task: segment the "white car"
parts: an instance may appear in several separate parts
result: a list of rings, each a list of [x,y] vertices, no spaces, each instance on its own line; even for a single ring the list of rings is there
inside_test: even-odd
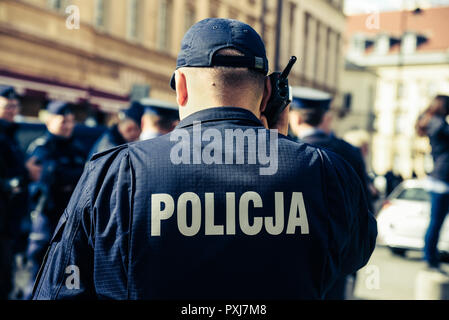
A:
[[[394,254],[404,255],[407,250],[422,250],[424,247],[424,240],[430,218],[430,195],[426,189],[426,180],[406,180],[393,190],[384,203],[377,217],[378,231],[377,244],[388,246]],[[449,254],[449,218],[445,219],[440,234],[438,248],[441,253]]]

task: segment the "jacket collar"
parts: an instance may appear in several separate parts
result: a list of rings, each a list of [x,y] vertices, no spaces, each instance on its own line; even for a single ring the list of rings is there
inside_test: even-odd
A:
[[[197,112],[185,118],[177,125],[176,129],[184,128],[192,126],[194,122],[217,122],[239,120],[249,125],[258,126],[263,126],[262,122],[250,111],[242,108],[234,107],[229,107],[216,107],[203,110]]]

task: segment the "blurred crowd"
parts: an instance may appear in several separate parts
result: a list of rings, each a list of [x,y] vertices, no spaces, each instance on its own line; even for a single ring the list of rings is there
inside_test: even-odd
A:
[[[63,101],[50,101],[46,107],[47,114],[45,122],[47,132],[42,136],[35,137],[26,150],[22,150],[16,136],[19,125],[13,121],[20,112],[19,97],[13,87],[0,84],[0,226],[0,299],[27,299],[31,297],[33,285],[57,224],[67,205],[88,160],[95,154],[126,143],[153,138],[171,132],[178,123],[178,113],[175,107],[147,100],[147,103],[132,102],[128,109],[122,110],[118,116],[118,122],[105,130],[89,151],[73,134],[75,126],[74,105]]]

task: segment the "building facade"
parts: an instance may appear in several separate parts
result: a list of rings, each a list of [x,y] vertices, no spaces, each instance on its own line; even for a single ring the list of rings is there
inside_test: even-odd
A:
[[[339,109],[342,103],[341,82],[341,76],[344,66],[343,37],[345,26],[345,16],[343,12],[344,1],[340,0],[293,0],[289,1],[279,1],[282,13],[279,20],[281,32],[278,59],[278,69],[284,68],[292,54],[298,56],[298,62],[292,71],[291,83],[295,85],[317,88],[335,95],[334,106]]]
[[[376,98],[374,105],[375,120],[373,124],[374,129],[372,166],[376,173],[383,174],[390,170],[400,174],[405,178],[410,178],[414,173],[419,176],[424,176],[432,167],[429,144],[426,138],[418,138],[415,132],[415,124],[419,115],[429,104],[432,98],[438,94],[449,94],[449,37],[447,31],[449,27],[449,7],[419,9],[349,16],[347,32],[348,45],[347,58],[353,64],[374,70],[378,77]]]
[[[342,67],[342,35],[344,27],[343,1],[319,0],[1,0],[0,5],[0,82],[14,85],[22,95],[23,115],[34,118],[49,99],[63,99],[77,103],[84,112],[113,113],[127,106],[131,97],[147,96],[171,102],[175,102],[175,96],[168,84],[176,63],[176,57],[184,32],[196,22],[207,17],[222,17],[239,19],[253,26],[264,38],[272,71],[285,66],[291,54],[301,58],[292,75],[292,84],[313,86],[339,95],[339,74]]]

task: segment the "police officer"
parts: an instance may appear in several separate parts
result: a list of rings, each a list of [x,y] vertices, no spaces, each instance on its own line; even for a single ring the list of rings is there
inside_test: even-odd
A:
[[[25,249],[26,245],[27,230],[26,226],[28,209],[28,203],[27,186],[30,180],[35,179],[40,173],[41,168],[37,165],[33,158],[25,164],[25,157],[16,139],[16,133],[18,125],[14,123],[14,118],[18,114],[20,106],[19,105],[18,97],[13,87],[4,85],[0,85],[0,239],[0,299],[6,299],[11,288],[11,274],[13,262],[13,256]]]
[[[29,238],[27,256],[32,265],[32,273],[35,277],[48,246],[50,239],[59,219],[67,205],[78,181],[83,171],[86,159],[86,155],[81,144],[73,138],[73,132],[75,125],[75,118],[73,112],[73,105],[62,101],[51,101],[47,107],[48,116],[46,120],[47,133],[31,143],[27,151],[28,157],[33,158],[42,165],[42,173],[38,181],[30,186],[32,207],[32,228]]]
[[[117,146],[138,140],[141,133],[141,120],[144,110],[142,105],[138,102],[133,102],[129,108],[121,111],[118,113],[119,122],[107,130],[98,140],[94,145],[91,150],[88,158],[95,154]]]
[[[369,197],[370,193],[367,186],[368,178],[365,164],[362,153],[360,149],[335,136],[331,129],[332,121],[332,116],[330,112],[330,105],[333,97],[329,94],[315,89],[307,88],[297,87],[293,89],[293,100],[291,104],[291,108],[289,120],[291,130],[297,138],[307,143],[330,150],[336,153],[349,163],[358,175],[362,183],[365,193]],[[372,203],[368,200],[368,206],[372,212]]]
[[[128,299],[279,299],[288,298],[322,299],[339,275],[351,273],[366,264],[374,248],[377,230],[375,220],[368,210],[360,181],[350,167],[336,155],[287,138],[288,112],[284,112],[272,132],[266,129],[267,120],[263,113],[271,94],[271,84],[267,77],[268,65],[264,44],[260,37],[250,26],[236,20],[222,19],[205,19],[194,25],[185,35],[171,84],[176,91],[181,121],[172,133],[152,139],[124,145],[93,156],[54,234],[50,250],[34,290],[34,299],[93,298]]]
[[[154,138],[168,133],[174,130],[179,121],[179,114],[177,106],[162,101],[154,100],[156,99],[147,98],[140,101],[144,108],[144,113],[142,117],[142,132],[140,136],[140,140],[146,140]]]
[[[370,195],[368,187],[368,178],[361,150],[338,138],[332,132],[331,127],[332,117],[329,111],[332,98],[330,94],[310,88],[297,87],[293,89],[293,100],[291,104],[290,121],[291,130],[300,140],[318,147],[333,151],[349,163],[355,171],[360,179],[367,199],[368,208],[372,211],[373,209]],[[346,278],[342,277],[329,292],[326,299],[345,299]]]

